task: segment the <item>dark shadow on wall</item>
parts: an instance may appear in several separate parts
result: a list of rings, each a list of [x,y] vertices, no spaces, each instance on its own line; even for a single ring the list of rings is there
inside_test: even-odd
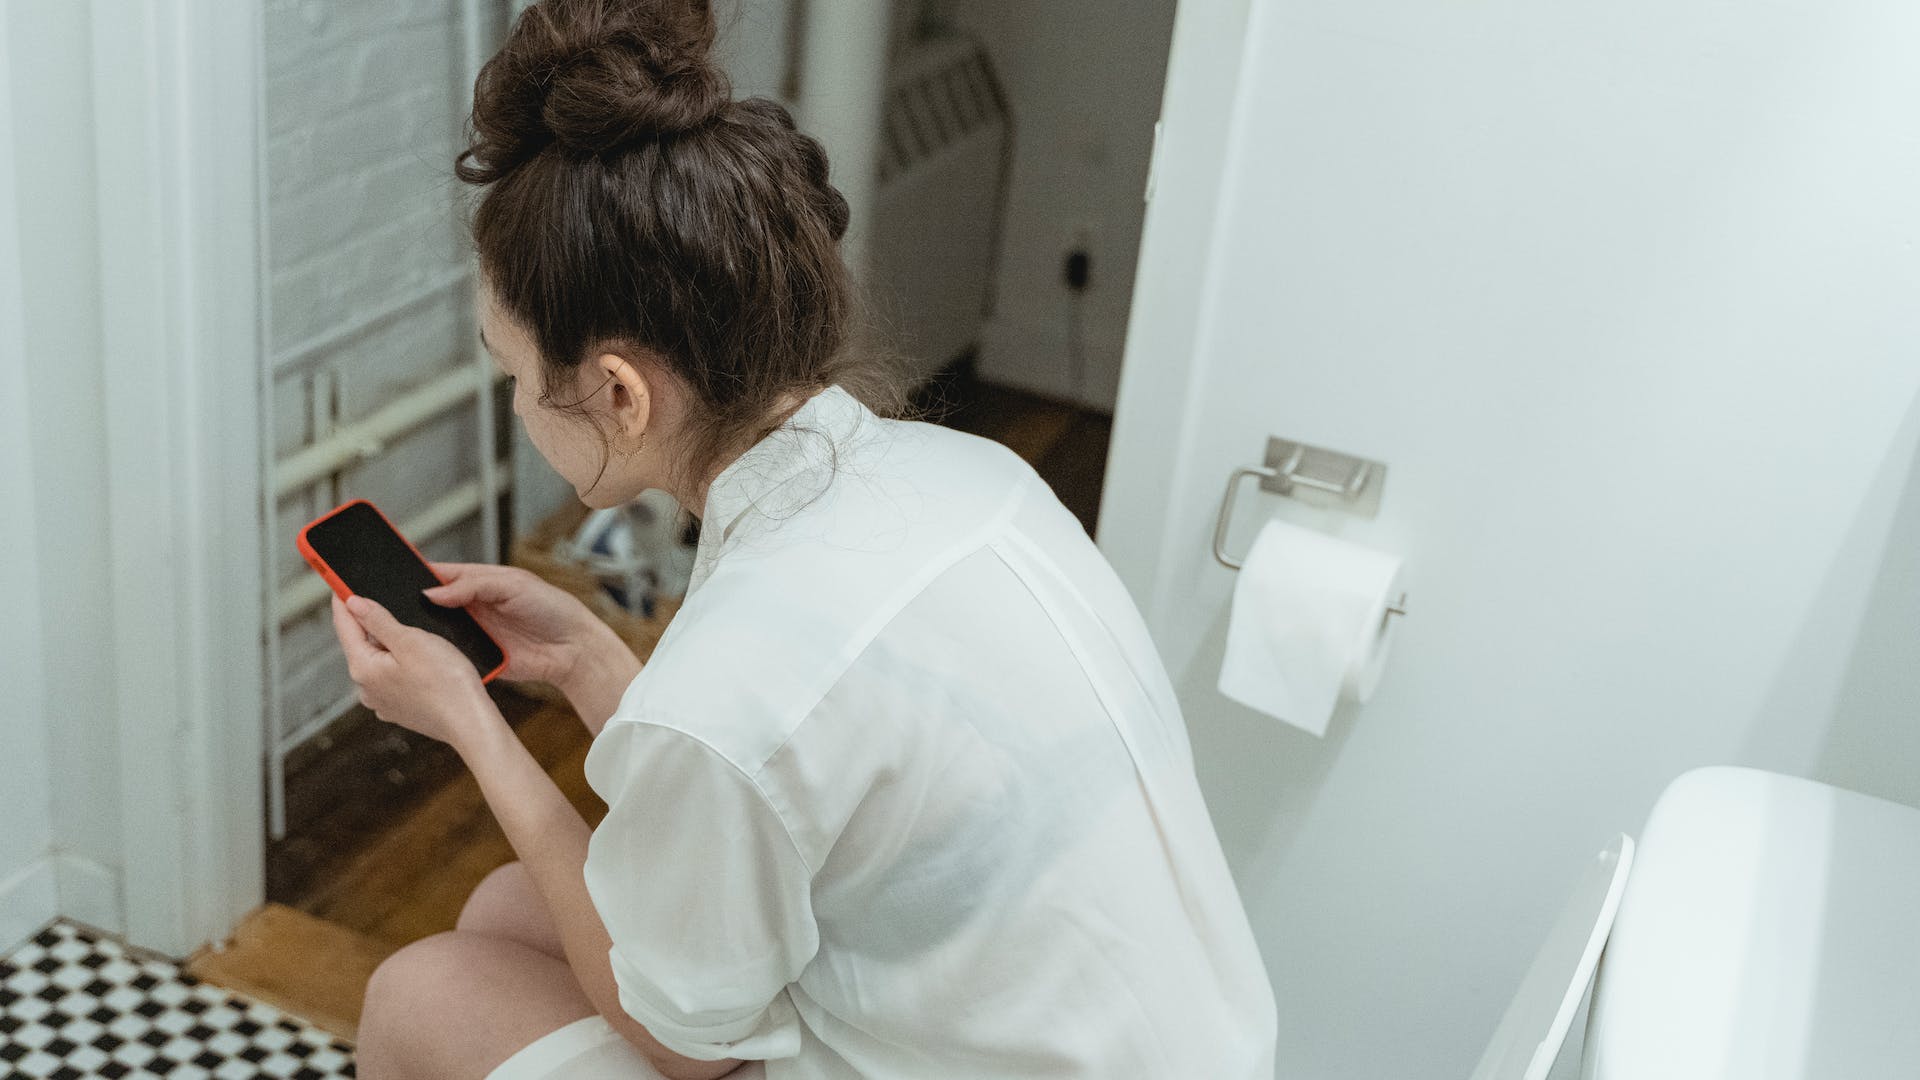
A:
[[[1834,557],[1750,729],[1740,763],[1811,778],[1912,805],[1920,805],[1920,396],[1916,396],[1889,444],[1888,451],[1869,486],[1859,513]],[[1835,640],[1834,627],[1844,627],[1845,640]]]
[[[1246,895],[1270,881],[1289,852],[1346,743],[1360,706],[1342,700],[1330,721],[1324,738],[1315,736],[1226,698],[1217,690],[1218,660],[1193,665],[1175,687],[1183,703],[1195,766],[1222,847]],[[1224,654],[1231,606],[1222,605],[1196,655],[1216,659]]]
[[[1920,807],[1920,401],[1917,397],[1895,446],[1907,452],[1903,493],[1896,506],[1878,572],[1870,589],[1860,631],[1843,678],[1830,729],[1812,777],[1835,785]]]

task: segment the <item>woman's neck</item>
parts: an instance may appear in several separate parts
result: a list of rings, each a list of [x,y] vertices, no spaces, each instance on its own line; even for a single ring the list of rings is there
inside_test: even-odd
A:
[[[670,486],[666,489],[683,507],[702,519],[706,516],[707,501],[713,482],[751,449],[782,426],[810,400],[810,395],[790,390],[768,415],[767,419],[715,456],[710,466],[684,484]]]

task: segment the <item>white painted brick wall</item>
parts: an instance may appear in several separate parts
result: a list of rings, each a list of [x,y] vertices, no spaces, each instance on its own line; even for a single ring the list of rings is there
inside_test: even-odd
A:
[[[363,41],[371,33],[394,28],[435,24],[450,25],[454,7],[446,0],[266,0],[265,53],[269,74],[299,70],[333,47]]]
[[[267,0],[265,21],[270,347],[276,357],[362,320],[373,310],[417,292],[462,267],[467,256],[457,205],[463,191],[451,172],[469,96],[460,74],[461,6],[456,0]],[[475,329],[466,286],[457,286],[336,349],[275,373],[273,446],[283,455],[311,439],[311,374],[326,367],[339,383],[344,423],[364,417],[406,390],[471,359]],[[370,498],[400,521],[474,474],[478,433],[471,408],[461,408],[342,476],[341,496]],[[324,608],[283,629],[283,702],[287,730],[306,722],[348,688]],[[326,508],[324,491],[284,499],[276,515],[280,550],[271,561],[283,581],[308,574],[291,545],[295,530]],[[480,556],[477,526],[471,521],[426,547],[431,558],[475,558]]]

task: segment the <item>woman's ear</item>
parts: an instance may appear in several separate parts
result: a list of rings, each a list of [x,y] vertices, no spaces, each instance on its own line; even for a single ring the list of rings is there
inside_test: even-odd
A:
[[[608,391],[611,396],[612,417],[621,435],[636,440],[645,434],[652,422],[654,401],[650,381],[640,366],[615,353],[602,353],[596,363],[610,381]]]

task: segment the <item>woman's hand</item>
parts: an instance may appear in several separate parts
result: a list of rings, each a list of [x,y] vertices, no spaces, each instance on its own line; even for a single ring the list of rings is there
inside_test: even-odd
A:
[[[486,564],[436,563],[432,567],[447,583],[425,590],[426,599],[444,606],[465,606],[509,654],[506,678],[540,680],[556,686],[567,698],[591,734],[598,734],[640,669],[639,661],[623,640],[576,597],[523,569]]]
[[[359,689],[360,701],[383,720],[458,747],[469,737],[505,721],[486,692],[472,663],[451,643],[435,634],[401,623],[379,603],[357,596],[343,602],[337,595],[332,598],[334,627],[347,658],[349,674]]]
[[[524,569],[487,564],[459,563],[433,563],[433,569],[447,583],[425,590],[426,598],[445,607],[466,607],[509,654],[504,678],[548,682],[564,689],[581,661],[582,646],[605,627],[579,599]]]

